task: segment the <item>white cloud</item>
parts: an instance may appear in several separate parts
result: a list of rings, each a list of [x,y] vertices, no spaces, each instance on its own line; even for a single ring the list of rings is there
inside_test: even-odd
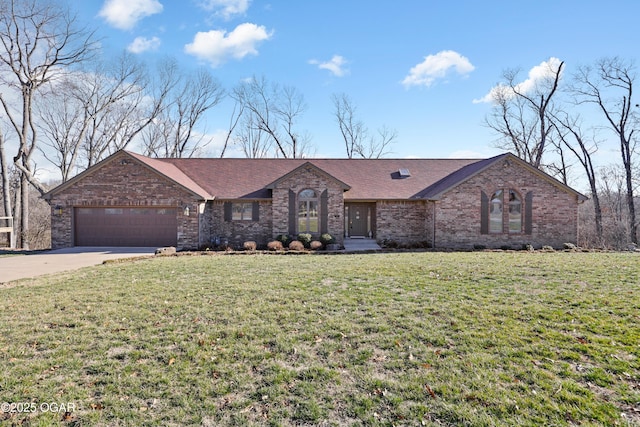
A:
[[[319,66],[318,68],[327,70],[337,77],[341,77],[348,74],[349,70],[344,68],[347,63],[344,57],[338,55],[334,55],[329,61],[323,62],[314,59],[309,61],[310,64]]]
[[[227,20],[231,19],[234,15],[242,15],[248,10],[251,0],[204,0],[200,2],[200,6],[205,10],[214,12],[215,15],[220,16]]]
[[[128,45],[127,50],[132,53],[137,54],[152,50],[156,50],[161,46],[161,41],[158,37],[154,37],[150,38],[142,37],[136,37],[131,44]]]
[[[426,56],[423,62],[411,68],[409,73],[402,82],[405,87],[416,86],[424,86],[429,87],[438,79],[445,78],[452,70],[460,75],[465,76],[474,70],[474,67],[467,58],[454,51],[446,50],[433,55]]]
[[[542,82],[548,81],[548,79],[554,79],[561,62],[561,60],[552,56],[548,61],[544,61],[538,65],[535,66],[529,71],[527,79],[515,85],[515,89],[520,93],[526,94],[536,89],[538,85]],[[511,88],[503,84],[499,84],[494,87],[483,97],[478,99],[474,99],[472,103],[489,103],[494,101],[500,96],[512,96],[513,92]]]
[[[164,6],[157,0],[106,0],[98,15],[103,18],[111,25],[117,28],[125,30],[133,28],[137,22],[145,17],[162,12]]]
[[[270,38],[272,33],[268,32],[265,27],[250,23],[244,23],[239,25],[232,31],[228,33],[222,30],[213,30],[206,32],[197,32],[192,43],[185,45],[185,52],[203,60],[207,61],[214,67],[219,66],[230,58],[241,59],[248,55],[258,55],[257,45],[261,42]]]

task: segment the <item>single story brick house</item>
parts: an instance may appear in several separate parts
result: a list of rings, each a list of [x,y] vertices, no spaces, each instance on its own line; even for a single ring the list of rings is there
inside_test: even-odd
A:
[[[250,239],[264,246],[277,235],[307,232],[317,237],[323,233],[331,233],[340,244],[347,238],[366,238],[407,244],[421,242],[435,248],[510,247],[519,248],[524,245],[561,247],[565,242],[577,243],[578,204],[586,199],[583,195],[509,153],[486,159],[262,159],[221,158],[157,159],[122,150],[116,153],[47,193],[44,197],[52,207],[52,248],[79,246],[175,246],[179,249],[193,249],[221,241],[237,247]]]

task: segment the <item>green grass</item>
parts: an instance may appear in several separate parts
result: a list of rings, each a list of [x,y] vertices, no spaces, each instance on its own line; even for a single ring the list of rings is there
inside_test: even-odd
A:
[[[72,403],[76,409],[66,414],[47,412],[0,414],[0,425],[129,425],[450,425],[487,426],[640,425],[640,258],[633,254],[557,253],[426,253],[325,256],[181,256],[110,264],[0,288],[0,402]]]

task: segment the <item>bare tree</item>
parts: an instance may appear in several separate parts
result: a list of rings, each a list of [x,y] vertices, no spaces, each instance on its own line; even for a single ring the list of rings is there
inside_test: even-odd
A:
[[[588,180],[594,211],[596,238],[596,244],[600,246],[604,243],[603,238],[602,211],[597,182],[597,173],[593,162],[593,158],[598,149],[598,144],[595,135],[586,136],[581,121],[579,117],[571,117],[566,113],[560,113],[554,116],[553,122],[556,127],[559,138],[563,145],[571,151],[582,166]]]
[[[344,93],[339,94],[332,94],[331,98],[334,105],[334,115],[339,127],[345,146],[347,158],[351,159],[359,152],[364,144],[364,139],[366,138],[367,130],[363,122],[356,117],[356,109],[350,97]]]
[[[360,147],[357,152],[362,158],[372,158],[377,159],[385,156],[390,153],[389,148],[396,140],[398,135],[396,130],[384,126],[377,129],[375,135],[370,136],[367,144]]]
[[[556,68],[553,61],[549,61],[547,77],[537,82],[533,87],[518,83],[519,72],[515,70],[509,70],[504,72],[503,76],[505,83],[498,86],[493,93],[495,105],[492,114],[485,120],[487,126],[494,130],[500,137],[499,147],[505,149],[514,151],[516,155],[537,168],[541,167],[543,158],[553,127],[549,120],[549,115],[553,109],[552,101],[557,91],[565,62],[559,62]]]
[[[225,91],[217,80],[206,69],[200,69],[190,76],[179,71],[177,60],[165,60],[159,65],[160,74],[165,75],[166,81],[173,81],[172,88],[165,100],[162,111],[149,126],[145,141],[145,150],[148,155],[166,157],[190,157],[202,150],[211,140],[205,141],[204,131],[196,132],[196,128],[202,123],[205,113],[220,103],[225,95]]]
[[[575,77],[576,84],[571,88],[581,102],[594,104],[603,115],[609,127],[617,137],[625,174],[626,190],[626,198],[629,215],[629,238],[634,244],[638,244],[638,224],[636,219],[634,195],[634,180],[633,171],[634,167],[635,133],[638,123],[638,116],[633,110],[634,104],[632,100],[636,71],[634,63],[616,57],[602,59],[596,62],[595,67],[585,66],[580,67]]]
[[[90,166],[115,149],[121,148],[131,139],[127,137],[127,132],[134,131],[141,120],[141,106],[149,102],[146,96],[147,84],[146,69],[131,54],[126,53],[111,61],[94,63],[92,69],[69,72],[61,80],[52,82],[44,87],[45,102],[38,106],[38,127],[44,135],[43,145],[40,149],[44,156],[60,170],[63,182],[69,179],[77,169]],[[111,147],[115,139],[116,147]]]
[[[3,212],[5,216],[13,216],[12,212],[11,203],[10,185],[9,178],[9,166],[7,162],[5,150],[5,144],[3,132],[0,131],[0,170],[2,189],[2,202]]]
[[[251,114],[247,114],[242,117],[239,129],[235,132],[234,142],[239,146],[246,158],[262,158],[269,157],[272,152],[272,144],[266,134],[259,129],[258,125],[254,122],[256,118]]]
[[[93,33],[83,28],[76,27],[76,19],[64,8],[53,2],[45,2],[34,0],[1,0],[0,5],[0,53],[0,82],[19,98],[19,108],[13,108],[13,102],[8,100],[6,93],[0,94],[0,102],[18,141],[18,149],[13,161],[21,173],[21,206],[20,210],[21,226],[18,236],[22,248],[29,249],[28,233],[29,227],[29,184],[33,185],[40,193],[46,192],[46,188],[35,177],[31,163],[32,156],[37,146],[37,133],[33,118],[33,106],[40,88],[66,68],[76,65],[90,58],[96,45],[93,40]]]
[[[363,122],[356,117],[357,108],[351,99],[347,94],[334,94],[331,96],[334,106],[334,114],[344,141],[347,157],[350,158],[357,156],[364,158],[379,158],[389,153],[388,149],[397,140],[397,131],[384,126],[378,129],[376,135],[370,135],[368,129]]]
[[[229,127],[226,134],[223,146],[220,153],[219,157],[223,158],[225,154],[230,142],[232,142],[232,137],[235,131],[243,116],[244,109],[242,105],[237,102],[235,102],[230,118]]]
[[[233,90],[232,97],[244,108],[244,114],[253,116],[250,120],[244,120],[244,124],[254,127],[254,130],[265,134],[266,138],[253,138],[254,143],[260,141],[265,144],[274,144],[275,150],[275,155],[287,158],[296,158],[303,157],[309,150],[310,137],[306,134],[301,134],[297,128],[298,122],[306,110],[307,106],[302,95],[293,87],[281,87],[276,84],[269,84],[264,77],[260,79],[254,77],[250,80],[242,83]]]

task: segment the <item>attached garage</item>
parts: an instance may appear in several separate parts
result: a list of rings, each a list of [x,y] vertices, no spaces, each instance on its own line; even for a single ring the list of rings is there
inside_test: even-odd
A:
[[[177,246],[177,213],[175,207],[75,207],[74,214],[75,246],[114,246],[118,247],[129,246],[134,247]]]

